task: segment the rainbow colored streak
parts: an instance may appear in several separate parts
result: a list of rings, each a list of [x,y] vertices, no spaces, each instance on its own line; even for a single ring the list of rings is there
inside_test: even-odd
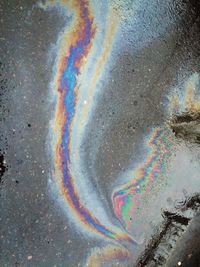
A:
[[[72,130],[75,125],[74,119],[76,114],[77,106],[77,100],[79,93],[79,78],[85,62],[93,46],[93,43],[96,31],[96,27],[94,24],[94,19],[87,0],[78,0],[73,2],[73,7],[76,14],[76,23],[73,27],[72,33],[68,32],[67,36],[66,49],[64,48],[65,53],[62,53],[58,65],[58,70],[56,75],[57,97],[57,106],[55,120],[55,131],[57,135],[55,163],[55,175],[61,189],[64,197],[71,211],[81,225],[89,230],[108,238],[116,240],[124,240],[135,244],[135,241],[126,233],[115,227],[113,228],[119,230],[117,233],[104,225],[97,218],[83,203],[77,189],[76,177],[74,176],[72,158],[73,151],[72,138]],[[76,125],[77,128],[82,127]],[[85,88],[86,91],[89,88]]]
[[[87,0],[49,0],[47,5],[59,5],[65,8],[70,7],[75,17],[71,26],[63,35],[61,45],[59,52],[57,66],[54,83],[57,99],[54,126],[54,131],[55,151],[55,179],[63,196],[67,205],[67,211],[71,212],[70,217],[74,218],[76,222],[89,232],[97,234],[104,237],[119,241],[127,241],[132,244],[137,245],[133,238],[129,236],[125,230],[120,229],[106,220],[102,223],[103,218],[96,213],[91,211],[85,203],[84,195],[79,188],[79,182],[85,176],[76,177],[79,173],[80,167],[78,168],[80,161],[78,154],[80,143],[80,137],[83,133],[84,127],[87,123],[99,77],[112,49],[112,42],[117,29],[119,17],[112,18],[111,11],[109,14],[109,22],[106,30],[104,39],[101,44],[94,49],[96,36],[98,31],[94,18],[92,10]],[[115,191],[113,195],[113,204],[116,216],[122,223],[126,230],[134,221],[129,219],[137,217],[138,208],[146,194],[151,193],[152,187],[162,179],[162,175],[165,174],[175,147],[173,136],[170,130],[166,129],[155,129],[148,143],[151,153],[143,165],[138,168],[134,175],[134,180],[120,189]],[[131,253],[123,247],[112,246],[107,246],[106,248],[94,250],[87,262],[87,266],[101,266],[101,263],[109,263],[116,260],[125,261],[132,257]],[[87,62],[91,56],[94,50],[100,52],[94,63],[93,72],[89,74],[89,79],[81,80],[83,72],[87,69]],[[188,103],[190,109],[199,109],[199,106],[193,104],[193,94],[190,93]],[[94,201],[93,208],[96,209],[96,202]],[[136,246],[129,246],[131,251]],[[87,188],[87,183],[83,181],[85,188]],[[83,106],[83,100],[88,104]],[[41,5],[44,9],[46,5]],[[175,104],[179,104],[176,99]]]
[[[62,155],[62,165],[64,176],[64,187],[68,189],[72,199],[75,199],[75,194],[68,168],[70,160],[69,142],[70,136],[70,129],[73,118],[74,117],[76,102],[77,77],[80,73],[80,71],[83,59],[87,57],[90,48],[95,34],[95,29],[93,25],[93,18],[89,16],[89,11],[87,3],[83,0],[84,1],[77,1],[80,11],[80,20],[79,29],[77,33],[76,32],[77,37],[74,44],[71,45],[67,56],[63,58],[62,67],[60,70],[60,84],[58,89],[60,93],[60,97],[61,107],[62,111],[61,112],[65,114],[65,119],[64,124],[62,128],[62,142],[58,152]],[[75,206],[79,203],[75,203],[74,202]]]
[[[174,136],[169,129],[164,129],[156,128],[151,136],[150,140],[148,141],[148,145],[151,149],[151,153],[144,164],[137,169],[135,173],[133,182],[126,185],[121,189],[113,193],[113,203],[115,210],[116,215],[127,229],[130,225],[134,223],[134,219],[137,213],[143,197],[151,190],[154,183],[158,184],[162,177],[166,172],[169,165],[170,159],[173,154],[174,154],[175,144]]]
[[[92,250],[91,256],[89,257],[88,258],[86,263],[85,266],[90,267],[112,266],[119,266],[119,262],[121,267],[122,266],[121,263],[123,263],[123,266],[127,266],[127,260],[129,260],[133,257],[132,256],[129,250],[125,249],[124,247],[118,246],[113,246],[109,245],[107,246],[99,249],[97,248]]]

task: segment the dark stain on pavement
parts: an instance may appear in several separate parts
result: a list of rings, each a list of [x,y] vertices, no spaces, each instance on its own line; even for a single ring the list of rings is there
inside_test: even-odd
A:
[[[3,183],[3,176],[5,172],[8,168],[8,166],[6,164],[5,159],[3,154],[0,154],[0,184]]]

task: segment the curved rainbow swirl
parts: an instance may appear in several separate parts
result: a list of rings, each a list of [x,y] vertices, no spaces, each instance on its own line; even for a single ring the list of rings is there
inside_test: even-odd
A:
[[[162,181],[162,177],[167,171],[172,156],[175,152],[176,146],[174,136],[171,130],[167,128],[155,128],[149,139],[147,144],[150,149],[150,153],[148,157],[142,165],[138,167],[134,173],[133,177],[134,177],[133,181],[125,185],[121,188],[117,190],[113,193],[113,204],[115,209],[115,213],[118,218],[123,224],[126,228],[133,223],[135,218],[144,195],[151,191],[153,185]]]
[[[133,181],[116,190],[112,195],[114,211],[117,217],[124,227],[124,230],[97,218],[96,214],[89,209],[82,199],[77,178],[79,171],[73,170],[80,162],[78,158],[76,163],[77,148],[80,144],[79,138],[82,134],[87,123],[97,83],[105,63],[110,53],[113,39],[116,29],[112,26],[108,29],[102,46],[104,47],[95,63],[94,70],[87,86],[81,86],[81,78],[83,71],[95,45],[95,39],[98,29],[96,23],[95,25],[93,12],[87,0],[77,0],[69,1],[65,0],[55,1],[48,2],[53,5],[58,4],[65,7],[70,7],[76,17],[69,29],[63,34],[61,47],[58,58],[57,67],[55,75],[54,84],[57,99],[54,123],[55,142],[54,146],[55,174],[55,179],[71,213],[80,226],[88,231],[109,239],[119,241],[128,241],[133,245],[137,245],[136,241],[126,232],[129,226],[134,221],[128,219],[135,216],[145,193],[150,192],[152,184],[156,183],[166,171],[175,146],[173,136],[169,129],[165,129],[156,128],[150,137],[148,144],[150,151],[149,156],[145,161],[133,174]],[[98,250],[94,252],[88,260],[88,266],[101,266],[101,261],[107,260],[111,261],[117,258],[124,260],[131,257],[128,250],[124,248],[108,246],[99,252],[104,254],[100,256]],[[84,101],[89,102],[82,111],[79,106],[84,106]],[[80,120],[78,118],[80,114],[80,110],[83,114]],[[75,128],[79,135],[72,132]],[[84,94],[87,96],[85,100]]]
[[[163,126],[165,127],[154,129],[147,139],[147,143],[149,150],[149,154],[147,158],[132,174],[133,180],[129,183],[116,190],[113,194],[113,205],[115,210],[115,214],[129,232],[129,226],[134,223],[134,219],[137,218],[138,207],[140,207],[144,198],[150,196],[147,194],[152,194],[152,190],[155,186],[159,188],[159,183],[162,183],[170,165],[172,158],[175,156],[178,146],[177,142],[174,135],[168,125]],[[186,111],[194,114],[200,112],[200,100],[195,94],[195,88],[199,88],[199,75],[195,72],[187,82],[183,99],[180,95],[173,94],[170,100],[169,112],[170,116]],[[125,261],[131,258],[129,251],[119,248],[109,247],[99,250],[97,249],[92,252],[90,257],[88,258],[86,266],[104,266],[104,262],[109,263],[116,259],[123,260]],[[113,253],[113,251],[117,251],[117,253]]]
[[[159,128],[154,129],[153,133],[149,136],[148,145],[150,152],[148,157],[132,174],[133,180],[127,184],[115,190],[112,196],[113,206],[116,216],[122,224],[125,229],[121,229],[103,218],[99,219],[94,202],[94,210],[90,209],[85,200],[79,183],[82,178],[84,185],[87,189],[87,184],[84,175],[80,175],[80,168],[79,149],[84,130],[87,124],[90,113],[92,109],[94,95],[97,89],[97,83],[102,72],[105,64],[110,54],[114,37],[117,30],[116,21],[109,20],[109,26],[106,30],[103,42],[98,57],[93,60],[94,65],[91,74],[84,76],[89,79],[86,83],[81,80],[87,67],[87,63],[94,54],[95,44],[98,33],[98,26],[95,22],[93,11],[87,0],[75,0],[71,1],[63,0],[58,1],[54,0],[49,2],[51,6],[57,4],[65,8],[69,7],[75,17],[74,21],[63,34],[58,57],[54,81],[54,89],[56,92],[56,108],[54,122],[54,134],[53,145],[55,169],[55,179],[70,214],[81,227],[88,232],[106,238],[122,242],[127,240],[135,249],[136,241],[126,231],[130,231],[129,226],[134,223],[134,218],[137,216],[138,208],[141,204],[146,194],[150,193],[153,185],[159,183],[162,179],[162,175],[166,173],[172,156],[176,147],[173,134],[167,127]],[[93,252],[87,263],[92,265],[101,266],[101,261],[114,261],[117,257],[122,261],[133,256],[125,248],[113,246],[109,246],[102,249],[93,251]]]
[[[82,71],[94,45],[97,28],[94,24],[94,18],[88,1],[84,0],[75,0],[71,2],[67,1],[56,2],[63,5],[69,5],[76,15],[75,23],[71,26],[72,28],[71,32],[68,30],[66,34],[63,38],[63,46],[59,57],[55,80],[55,84],[57,93],[57,104],[55,116],[55,125],[54,130],[57,140],[55,146],[55,177],[63,196],[66,201],[71,213],[72,213],[81,226],[89,231],[114,240],[131,242],[133,244],[137,244],[126,232],[115,226],[112,227],[112,229],[98,219],[86,205],[82,200],[80,191],[78,188],[77,178],[74,170],[78,161],[74,163],[72,158],[76,152],[74,152],[74,146],[78,146],[80,140],[73,136],[73,129],[77,127],[81,131],[81,125],[76,124],[81,122],[75,118],[79,115],[77,115],[78,106],[83,105],[80,101],[80,95],[83,94],[79,79],[81,77]],[[100,73],[100,64],[105,63],[106,57],[108,55],[108,49],[106,49],[107,52],[102,52],[101,58],[98,63],[96,69],[96,76],[98,77],[92,79],[92,86],[94,86]],[[89,88],[84,88],[86,95]],[[73,137],[78,144],[74,144]],[[87,111],[83,114],[87,115]],[[91,93],[88,97],[91,98]]]

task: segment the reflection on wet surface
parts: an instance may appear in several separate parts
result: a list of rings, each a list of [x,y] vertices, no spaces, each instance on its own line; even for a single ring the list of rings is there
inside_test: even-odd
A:
[[[0,258],[0,266],[109,266],[184,266],[183,255],[179,252],[180,240],[187,239],[187,234],[198,213],[199,197],[200,152],[199,147],[200,98],[199,65],[199,7],[198,1],[135,1],[111,0],[113,1],[81,0],[30,1],[20,0],[15,5],[13,1],[1,1],[0,6],[2,30],[1,45],[1,136],[0,167],[1,189],[1,241],[2,250]]]

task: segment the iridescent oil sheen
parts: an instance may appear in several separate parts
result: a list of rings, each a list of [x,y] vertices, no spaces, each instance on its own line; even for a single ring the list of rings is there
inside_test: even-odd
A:
[[[138,245],[131,230],[131,225],[133,225],[139,209],[146,195],[151,193],[151,189],[162,181],[163,177],[166,173],[172,157],[176,150],[176,145],[173,134],[167,125],[153,129],[151,134],[147,138],[148,153],[143,162],[136,168],[132,172],[132,176],[130,182],[114,190],[112,196],[113,210],[119,222],[118,225],[113,224],[109,219],[105,210],[101,206],[98,197],[93,199],[95,192],[87,182],[87,178],[81,169],[81,162],[79,150],[82,137],[94,104],[95,104],[94,98],[95,94],[98,90],[98,81],[111,54],[113,44],[118,31],[119,17],[109,9],[106,15],[107,27],[105,33],[95,19],[95,13],[89,0],[81,0],[63,1],[49,1],[48,5],[57,5],[72,12],[73,16],[72,22],[62,34],[59,44],[59,50],[57,58],[57,65],[54,75],[53,89],[56,96],[56,106],[53,123],[54,137],[52,143],[54,155],[54,176],[58,189],[62,196],[65,204],[63,208],[67,209],[68,213],[80,228],[85,232],[109,241],[114,245],[110,245],[101,249],[93,250],[87,261],[87,266],[101,266],[101,261],[108,262],[118,258],[123,261],[131,257],[130,253]],[[129,244],[130,252],[123,246],[124,242]],[[173,101],[175,102],[173,109],[177,112],[177,101]],[[93,62],[90,66],[91,73],[88,69],[89,62]],[[94,193],[90,195],[88,188]],[[98,212],[98,209],[103,212]]]
[[[147,145],[149,148],[149,155],[145,161],[136,169],[134,173],[132,182],[124,186],[113,194],[113,203],[115,210],[116,215],[127,229],[130,224],[134,224],[134,219],[137,215],[138,207],[140,207],[141,201],[145,194],[147,194],[150,190],[153,183],[159,183],[160,179],[165,175],[169,166],[170,159],[174,153],[176,147],[173,133],[167,127],[163,128],[156,128],[150,136]]]
[[[81,94],[81,93],[87,95],[87,90],[92,89],[87,87],[84,88],[85,92],[81,92],[79,81],[84,66],[86,61],[89,56],[94,44],[96,31],[96,26],[94,22],[93,14],[88,1],[81,0],[79,1],[73,1],[73,7],[76,14],[76,22],[71,32],[67,32],[67,35],[66,51],[62,52],[59,58],[58,67],[56,75],[57,105],[55,120],[56,125],[55,130],[57,137],[55,163],[55,175],[68,206],[72,210],[74,215],[81,225],[90,231],[105,237],[116,240],[124,240],[135,244],[135,242],[124,230],[124,232],[120,229],[109,228],[106,224],[100,221],[82,202],[80,194],[77,189],[78,188],[77,179],[74,175],[77,169],[72,159],[72,155],[76,154],[76,149],[74,146],[72,139],[72,132],[74,128],[78,127],[78,131],[81,127],[81,124],[77,125],[76,114],[78,107],[84,104],[77,100]],[[104,63],[107,53],[103,51],[99,65]],[[97,61],[96,76],[99,76],[99,67]],[[67,1],[63,1],[62,4],[67,5]],[[75,140],[76,144],[75,146],[78,146],[78,140]],[[95,78],[93,78],[93,84],[95,84]],[[82,114],[87,113],[87,112],[83,110]],[[64,36],[64,41],[66,36]]]

